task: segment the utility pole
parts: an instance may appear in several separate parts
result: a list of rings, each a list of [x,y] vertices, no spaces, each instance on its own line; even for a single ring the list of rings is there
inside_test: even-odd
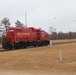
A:
[[[25,23],[27,29],[27,16],[25,12]]]

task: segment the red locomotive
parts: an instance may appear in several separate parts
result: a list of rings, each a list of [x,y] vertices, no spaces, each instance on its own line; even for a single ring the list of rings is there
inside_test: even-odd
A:
[[[47,33],[39,28],[40,29],[32,28],[34,27],[22,28],[15,28],[11,27],[13,28],[8,28],[5,36],[4,34],[2,37],[3,38],[2,41],[2,45],[4,49],[16,49],[25,48],[29,46],[35,46],[33,47],[39,46],[48,45],[49,44],[50,36],[47,34],[49,33]]]

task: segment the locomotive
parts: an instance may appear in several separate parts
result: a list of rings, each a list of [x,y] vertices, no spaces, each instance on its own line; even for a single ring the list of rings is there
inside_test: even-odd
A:
[[[14,49],[18,49],[25,48],[29,46],[34,46],[34,47],[38,46],[42,46],[49,45],[49,42],[50,38],[49,34],[40,28],[39,29],[37,28],[32,27],[24,28],[19,28],[11,27],[6,30],[6,34],[3,34],[2,37],[2,47],[5,49],[11,49],[9,50]]]

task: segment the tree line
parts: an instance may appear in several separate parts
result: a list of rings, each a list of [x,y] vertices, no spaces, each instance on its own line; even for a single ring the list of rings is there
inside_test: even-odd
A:
[[[52,40],[56,40],[69,39],[76,39],[76,32],[71,32],[71,31],[67,33],[60,32],[56,33],[58,32],[53,32],[51,36],[50,34]]]
[[[72,32],[70,31],[65,33],[61,32],[59,32],[57,33],[55,28],[51,27],[50,28],[50,36],[52,40],[56,40],[69,39],[76,39],[76,32]]]
[[[6,28],[10,27],[11,24],[9,18],[4,17],[3,20],[1,20],[0,24],[4,25],[5,29]],[[18,20],[15,22],[15,27],[25,28],[24,27],[26,26]]]

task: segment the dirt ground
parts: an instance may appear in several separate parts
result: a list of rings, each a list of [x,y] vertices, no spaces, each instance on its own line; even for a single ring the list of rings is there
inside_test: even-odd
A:
[[[70,44],[66,44],[56,45],[52,47],[48,46],[41,47],[31,48],[16,50],[7,50],[9,51],[1,49],[0,50],[0,75],[26,75],[24,74],[29,75],[76,75],[76,43],[68,43]],[[62,51],[62,61],[59,60],[59,52]]]
[[[16,71],[2,71],[1,70],[0,75],[76,75],[76,73],[72,72],[74,73],[64,72],[48,72],[44,71],[46,72],[42,71],[20,71],[22,72]]]

